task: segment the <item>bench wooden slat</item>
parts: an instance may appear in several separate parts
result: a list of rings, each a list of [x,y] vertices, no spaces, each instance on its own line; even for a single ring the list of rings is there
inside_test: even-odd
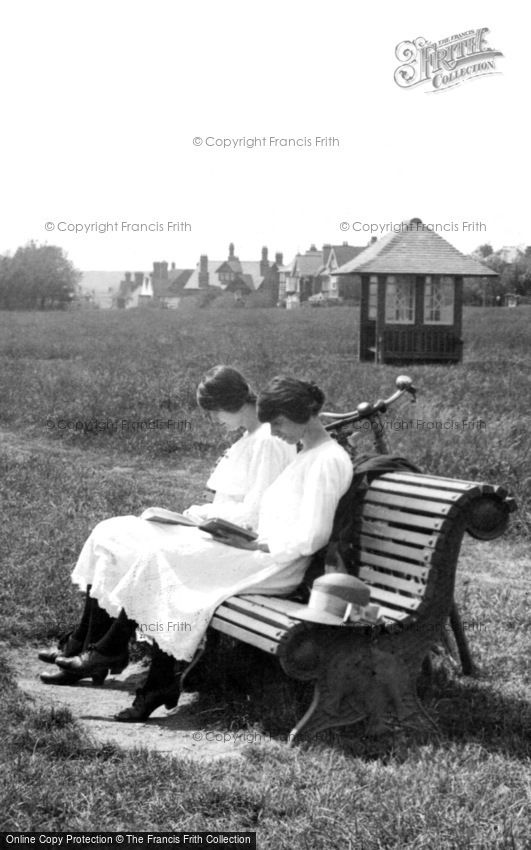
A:
[[[435,549],[426,547],[414,547],[386,539],[370,536],[366,534],[360,534],[359,541],[359,551],[365,551],[369,550],[390,555],[394,558],[403,558],[415,563],[423,565],[423,569],[431,561]]]
[[[388,606],[394,606],[403,610],[412,611],[419,607],[419,606],[423,598],[417,598],[407,597],[400,594],[377,587],[373,585],[369,585],[371,594],[371,602],[379,603],[381,601],[388,604]]]
[[[387,587],[391,592],[395,589],[407,592],[417,596],[422,596],[425,590],[426,584],[422,582],[397,577],[385,572],[373,569],[369,566],[364,565],[360,569],[358,577],[370,584],[378,584]]]
[[[306,606],[299,602],[284,598],[258,595],[250,595],[244,598],[250,601],[264,607],[264,609],[270,607],[274,610],[279,609],[286,617],[290,626],[294,626],[293,618],[297,619],[298,613],[302,610],[306,610]]]
[[[398,473],[388,473],[380,477],[371,483],[371,487],[377,481],[383,481],[388,480],[405,483],[417,484],[428,488],[432,487],[440,489],[446,489],[465,493],[478,487],[481,493],[491,493],[497,491],[502,495],[506,492],[502,488],[482,482],[481,483],[465,480],[457,480],[450,478],[420,474],[420,473]]]
[[[411,527],[416,528],[424,528],[437,531],[441,529],[444,520],[412,514],[398,510],[393,510],[389,509],[369,503],[364,503],[363,510],[364,516]]]
[[[399,501],[396,496],[399,495],[421,496],[424,501],[428,502],[429,500],[440,501],[447,504],[451,504],[459,501],[465,493],[461,492],[453,493],[448,490],[433,488],[428,489],[419,485],[414,484],[389,481],[377,480],[372,483],[366,497],[372,499],[372,491],[390,493],[395,493],[395,505]],[[481,493],[478,488],[478,495]]]
[[[215,615],[211,621],[211,625],[219,631],[229,636],[250,644],[271,654],[276,654],[278,646],[278,641],[272,641],[265,638],[255,632],[249,632],[248,630],[227,622]]]
[[[216,613],[217,619],[222,619],[229,623],[241,626],[251,631],[257,630],[265,637],[274,641],[279,641],[286,629],[279,629],[278,626],[268,624],[263,620],[259,620],[254,616],[248,616],[235,609],[225,606],[217,609]]]
[[[422,566],[408,562],[401,562],[375,553],[357,550],[356,555],[357,559],[362,566],[373,566],[395,571],[402,574],[415,576],[416,578],[425,579],[429,572],[429,565]]]
[[[422,499],[410,497],[405,494],[401,494],[397,500],[397,494],[385,491],[376,491],[376,490],[368,493],[365,497],[365,503],[388,504],[392,505],[396,507],[398,501],[398,506],[402,509],[427,513],[440,516],[447,516],[455,506],[451,503],[433,500]]]
[[[246,596],[240,597],[231,597],[224,602],[217,610],[219,612],[226,608],[235,610],[278,628],[287,629],[293,625],[293,621],[288,616],[272,607],[268,608],[262,604],[255,601],[256,597]],[[277,602],[283,601],[279,598],[274,600]]]
[[[356,524],[356,530],[370,535],[374,535],[379,539],[387,539],[408,544],[417,544],[423,547],[431,547],[435,548],[438,541],[438,535],[427,532],[423,533],[389,526],[388,524],[381,521],[371,521],[363,520]]]

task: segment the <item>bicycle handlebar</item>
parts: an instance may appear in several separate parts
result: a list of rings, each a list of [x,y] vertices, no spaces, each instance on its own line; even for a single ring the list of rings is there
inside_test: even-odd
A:
[[[395,403],[404,393],[408,393],[412,396],[412,400],[416,401],[416,389],[413,385],[411,378],[405,375],[399,375],[396,380],[397,389],[388,399],[379,399],[373,404],[366,402],[360,403],[355,410],[347,413],[335,413],[322,411],[320,415],[325,418],[335,420],[325,425],[325,430],[333,430],[335,427],[350,424],[370,417],[379,413],[385,413],[388,407]]]

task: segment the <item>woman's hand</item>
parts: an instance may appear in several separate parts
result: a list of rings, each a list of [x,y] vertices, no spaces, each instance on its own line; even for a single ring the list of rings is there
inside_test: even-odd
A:
[[[259,550],[267,552],[269,551],[268,547],[266,543],[261,543],[255,540],[249,541],[238,535],[233,535],[225,534],[223,535],[216,535],[214,539],[220,542],[233,547],[243,549],[254,551]]]

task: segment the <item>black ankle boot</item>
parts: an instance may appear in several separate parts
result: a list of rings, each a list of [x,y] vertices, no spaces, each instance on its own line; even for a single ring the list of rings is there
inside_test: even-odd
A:
[[[121,722],[142,722],[146,720],[155,709],[162,705],[167,709],[176,708],[180,694],[179,682],[176,682],[167,688],[155,690],[148,690],[144,687],[137,690],[135,699],[132,706],[123,710],[115,715],[115,719]]]
[[[72,656],[68,658],[64,657],[59,657],[56,662],[59,667],[67,672],[74,673],[83,677],[92,677],[96,675],[106,674],[109,670],[112,674],[118,674],[122,672],[129,663],[129,657],[127,652],[112,657],[104,655],[97,650],[93,646],[89,646],[85,651],[78,655]]]
[[[58,647],[55,649],[47,650],[43,650],[38,653],[38,657],[41,661],[52,664],[56,662],[57,658],[62,657],[70,657],[76,655],[81,652],[84,643],[72,637],[73,632],[71,632],[58,641]]]
[[[40,678],[43,683],[51,685],[62,686],[75,685],[81,680],[87,677],[82,674],[77,674],[64,670],[56,669],[55,672],[46,673],[40,673]],[[107,671],[101,671],[93,674],[91,677],[94,685],[98,686],[102,686],[107,675]]]

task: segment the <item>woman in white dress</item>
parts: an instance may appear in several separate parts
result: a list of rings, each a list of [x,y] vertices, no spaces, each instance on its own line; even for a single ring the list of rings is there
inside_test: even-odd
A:
[[[183,546],[182,527],[154,523],[132,516],[124,516],[105,520],[96,526],[84,545],[72,575],[73,582],[85,591],[85,607],[79,624],[60,649],[38,653],[41,660],[62,665],[60,670],[40,675],[47,684],[66,685],[74,684],[83,678],[92,677],[95,684],[102,684],[108,672],[121,672],[128,662],[128,643],[136,625],[120,612],[122,606],[114,601],[113,592],[123,577],[139,559],[146,561],[151,557],[179,561]],[[208,488],[215,491],[213,502],[202,505],[194,505],[184,513],[198,519],[218,517],[256,529],[261,498],[268,487],[296,455],[296,450],[271,435],[270,425],[258,422],[256,408],[256,396],[238,371],[229,366],[218,366],[208,372],[196,391],[198,404],[229,431],[245,428],[243,436],[227,450],[216,466],[207,483]]]
[[[256,541],[247,542],[236,536],[221,542],[194,528],[179,528],[179,558],[162,550],[140,553],[135,563],[113,590],[112,606],[120,606],[152,636],[156,636],[157,649],[145,685],[137,691],[133,706],[119,713],[116,719],[127,722],[142,722],[159,706],[175,707],[179,694],[178,681],[175,677],[175,659],[183,671],[202,643],[208,625],[215,610],[224,599],[239,593],[287,595],[300,585],[312,554],[328,543],[337,505],[352,480],[352,465],[347,453],[330,437],[317,416],[324,402],[324,393],[313,384],[282,376],[274,379],[259,396],[257,408],[259,421],[270,423],[271,433],[290,445],[302,444],[302,449],[264,493],[260,508]]]

